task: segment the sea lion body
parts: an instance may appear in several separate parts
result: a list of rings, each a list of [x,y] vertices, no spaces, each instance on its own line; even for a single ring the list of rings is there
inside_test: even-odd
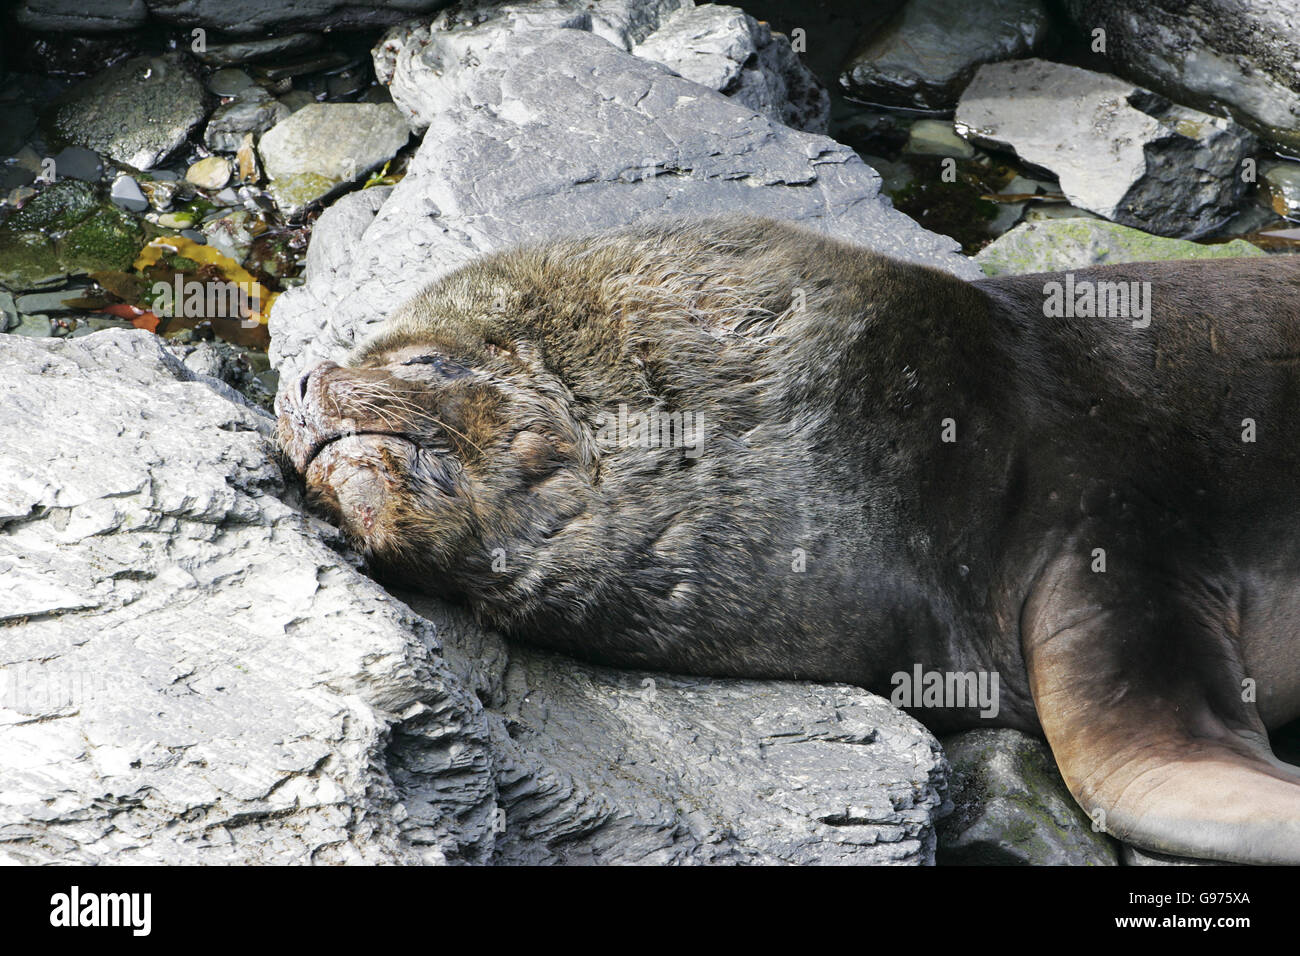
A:
[[[1300,419],[1300,265],[1283,258],[1132,265],[971,283],[769,220],[731,219],[648,227],[512,250],[455,271],[401,309],[348,365],[315,368],[281,398],[282,445],[317,500],[356,540],[382,574],[467,602],[492,627],[601,663],[712,675],[847,681],[890,695],[902,673],[997,674],[997,713],[970,700],[915,711],[938,730],[993,723],[1046,734],[1074,796],[1109,832],[1157,850],[1236,861],[1300,861],[1300,775],[1269,752],[1266,730],[1300,716],[1298,426]],[[1047,303],[1050,284],[1146,289],[1148,317],[1064,315]],[[691,417],[697,443],[637,439],[609,423],[650,413]]]

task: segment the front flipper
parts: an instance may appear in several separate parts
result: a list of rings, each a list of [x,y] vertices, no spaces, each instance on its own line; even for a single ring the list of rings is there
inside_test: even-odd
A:
[[[1238,602],[1231,586],[1212,575],[1162,558],[1158,566],[1112,559],[1110,569],[1095,573],[1084,555],[1070,554],[1057,559],[1043,572],[1023,610],[1022,635],[1031,688],[1039,718],[1067,786],[1085,811],[1109,834],[1138,846],[1180,856],[1244,863],[1300,863],[1300,770],[1274,758],[1254,704],[1242,700],[1243,672],[1236,631]]]

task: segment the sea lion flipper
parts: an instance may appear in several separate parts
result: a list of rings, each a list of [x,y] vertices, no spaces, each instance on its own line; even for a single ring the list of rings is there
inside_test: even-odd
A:
[[[1243,699],[1240,658],[1229,621],[1233,596],[1216,581],[1174,582],[1159,574],[1139,583],[1133,574],[1097,573],[1073,553],[1048,565],[1025,605],[1022,627],[1026,663],[1038,715],[1068,788],[1097,827],[1129,843],[1179,856],[1249,863],[1300,863],[1300,770],[1274,758],[1254,704]]]

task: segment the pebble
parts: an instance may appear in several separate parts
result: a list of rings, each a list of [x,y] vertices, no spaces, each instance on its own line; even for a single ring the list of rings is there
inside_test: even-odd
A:
[[[207,78],[206,85],[209,91],[219,96],[226,97],[234,96],[241,92],[254,86],[254,81],[250,75],[242,69],[232,68],[224,68],[217,71]]]
[[[229,162],[223,157],[213,156],[199,161],[190,166],[185,177],[187,181],[202,189],[210,191],[222,189],[230,179],[231,169]]]
[[[236,154],[236,159],[239,182],[246,184],[255,184],[261,181],[262,173],[254,145],[252,133],[244,136]]]
[[[349,67],[355,62],[353,58],[339,51],[323,51],[319,53],[309,54],[296,59],[280,62],[273,66],[259,67],[256,71],[260,77],[273,81],[313,73]]]
[[[279,97],[279,101],[294,112],[306,106],[316,102],[315,97],[310,93],[304,90],[299,90],[293,89]]]
[[[205,64],[221,66],[238,64],[316,49],[321,45],[321,37],[314,33],[298,33],[262,39],[247,40],[221,44],[209,43],[203,51],[195,53],[196,58]]]
[[[153,209],[160,212],[169,208],[180,187],[179,181],[141,181],[140,186]]]
[[[115,179],[110,194],[111,201],[125,210],[132,212],[142,212],[148,209],[150,204],[148,200],[135,180],[129,176],[122,175]]]
[[[91,183],[98,183],[103,173],[103,163],[101,157],[94,151],[86,148],[73,146],[65,149],[54,156],[55,170],[56,175]]]

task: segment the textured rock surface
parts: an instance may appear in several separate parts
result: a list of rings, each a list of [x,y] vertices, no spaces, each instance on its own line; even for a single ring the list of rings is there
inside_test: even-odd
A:
[[[204,131],[204,142],[212,151],[235,152],[239,147],[245,134],[251,133],[257,136],[289,117],[292,112],[290,108],[273,97],[261,87],[253,87],[239,92],[232,101],[222,105],[213,111]]]
[[[793,51],[789,39],[737,8],[710,4],[700,7],[687,7],[671,13],[660,27],[630,50],[635,55],[663,64],[688,79],[718,91],[753,110],[796,129],[826,133],[830,115],[829,94]]]
[[[480,255],[515,243],[660,218],[746,212],[799,221],[901,258],[929,263],[966,276],[978,276],[978,267],[960,255],[953,240],[926,232],[879,196],[880,177],[844,145],[770,121],[651,62],[630,55],[590,32],[576,29],[520,30],[479,53],[474,66],[460,66],[436,79],[438,108],[408,171],[360,237],[317,225],[311,245],[343,243],[349,248],[320,254],[348,266],[279,296],[271,314],[272,358],[286,382],[310,361],[340,357],[399,304],[435,278]]]
[[[1299,0],[1200,0],[1192,5],[1182,0],[1148,0],[1140,5],[1118,0],[1065,0],[1063,6],[1080,29],[1089,34],[1098,27],[1106,31],[1108,56],[1120,72],[1172,98],[1222,115],[1231,115],[1290,152],[1300,147],[1300,34],[1296,29],[1300,16]]]
[[[1253,136],[1231,121],[1182,107],[1115,77],[1039,59],[984,65],[962,95],[956,113],[957,130],[982,146],[1012,151],[1024,161],[1055,173],[1069,202],[1111,220],[1160,235],[1186,237],[1204,235],[1227,221],[1246,188],[1240,163],[1253,151]]]
[[[71,88],[51,105],[42,118],[42,127],[52,146],[79,145],[140,169],[148,169],[179,147],[189,133],[206,115],[204,89],[180,54],[168,54],[157,57],[137,57],[108,68]]]
[[[346,183],[354,181],[391,158],[409,140],[409,130],[396,108],[389,104],[353,103],[316,103],[297,110],[266,132],[257,145],[276,205],[287,215],[294,215]]]
[[[187,26],[200,26],[250,36],[283,25],[316,26],[354,26],[368,24],[389,24],[421,12],[432,11],[448,4],[448,0],[279,0],[20,0],[17,12],[19,23],[40,30],[64,30],[78,33],[121,30],[144,26],[151,20]]]
[[[932,110],[951,110],[979,64],[1024,57],[1040,49],[1047,37],[1049,20],[1041,0],[999,0],[993,3],[971,3],[966,0],[910,0],[896,17],[868,33],[860,50],[848,59],[839,80],[848,95],[873,103]]]
[[[148,333],[120,330],[67,341],[0,338],[0,785],[0,862],[330,863],[335,862],[927,862],[946,769],[935,739],[911,719],[861,690],[827,685],[703,681],[604,671],[506,645],[447,607],[423,600],[418,613],[354,570],[326,527],[302,515],[267,454],[268,419],[219,382],[197,376]]]
[[[1144,232],[1097,219],[1047,219],[1018,225],[981,250],[974,258],[987,275],[1027,274],[1125,262],[1144,262],[1176,259],[1227,258],[1265,255],[1260,248],[1240,239],[1212,245],[1154,236]]]
[[[1046,744],[1011,729],[969,730],[943,740],[952,768],[950,798],[955,809],[940,823],[938,862],[964,865],[1033,864],[1060,865],[1117,865],[1118,847],[1114,840],[1092,829],[1091,822],[1068,792]]]

